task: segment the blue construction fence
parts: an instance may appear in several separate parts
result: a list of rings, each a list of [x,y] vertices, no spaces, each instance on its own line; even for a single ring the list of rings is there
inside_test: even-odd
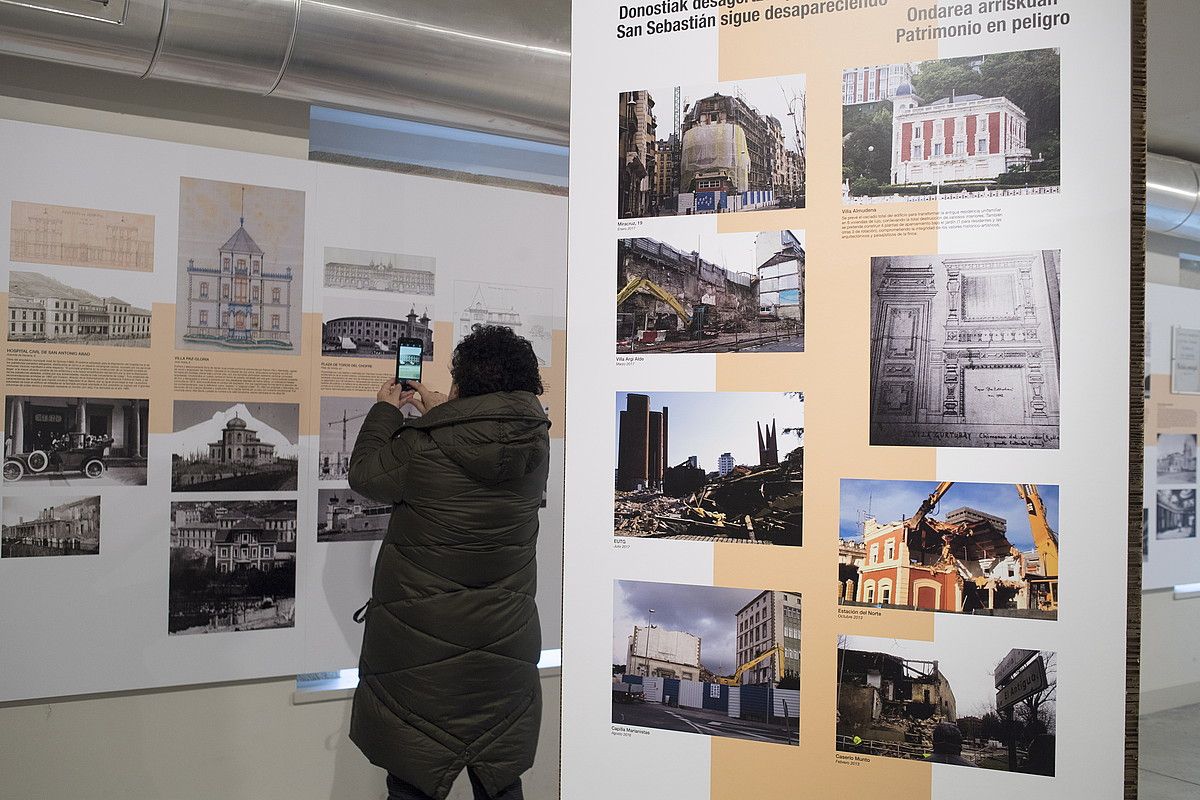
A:
[[[702,709],[725,714],[730,717],[765,723],[799,718],[799,689],[778,689],[771,684],[751,684],[734,686],[669,678],[649,678],[633,675],[623,675],[619,679],[625,683],[643,686],[643,702],[655,702],[674,707]]]
[[[689,214],[746,211],[768,208],[774,206],[776,202],[773,190],[756,190],[737,193],[729,193],[721,191],[702,191],[680,194],[678,213]]]

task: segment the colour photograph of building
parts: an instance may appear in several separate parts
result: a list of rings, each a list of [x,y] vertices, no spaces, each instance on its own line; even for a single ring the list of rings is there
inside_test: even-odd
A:
[[[623,393],[616,394],[615,489],[615,536],[629,537],[799,546],[802,542],[804,412],[802,393],[663,392]]]
[[[10,343],[76,344],[129,347],[150,347],[151,316],[149,295],[137,298],[138,303],[130,302],[128,290],[137,291],[136,281],[122,287],[125,298],[107,294],[106,289],[112,285],[112,275],[95,270],[44,268],[38,272],[17,270],[10,271],[6,334]]]
[[[698,237],[635,238],[618,240],[617,271],[617,353],[652,352],[802,352],[804,348],[804,286],[805,268],[804,233],[785,230],[759,233],[702,234]]]
[[[299,448],[299,406],[295,404],[254,404],[213,401],[175,401],[174,406],[174,432],[172,436],[172,492],[237,492],[288,491],[297,489]]]
[[[920,481],[842,479],[839,524],[838,601],[842,606],[864,606],[1036,619],[1056,619],[1058,614],[1059,491],[1057,485],[960,483]]]
[[[531,342],[541,367],[550,367],[553,355],[553,331],[556,325],[554,314],[554,294],[553,289],[471,281],[456,281],[454,285],[454,319],[456,343],[483,325],[507,327]]]
[[[729,588],[636,581],[615,581],[612,665],[612,720],[614,724],[798,746],[801,620],[801,596],[797,592]]]
[[[5,497],[3,501],[3,523],[0,527],[0,558],[45,557],[99,554],[101,533],[101,500],[100,496],[74,497],[36,495],[25,497]]]
[[[72,485],[85,481],[89,486],[146,485],[149,432],[149,401],[143,399],[75,397],[44,397],[11,395],[5,398],[5,421],[4,482],[8,486]]]
[[[171,504],[170,550],[170,577],[168,601],[168,631],[169,635],[262,630],[295,626],[296,533],[296,501],[210,501],[206,502],[175,502]]]
[[[370,301],[327,296],[323,300],[322,357],[333,357],[395,359],[398,339],[412,338],[423,342],[423,360],[432,360],[434,326],[432,318],[432,298],[427,298],[428,305],[409,305],[405,303]],[[406,307],[408,314],[398,318],[393,315]]]
[[[176,313],[176,344],[181,349],[242,350],[296,354],[301,344],[305,192],[184,177],[180,179],[179,274]]]
[[[877,257],[871,261],[871,445],[886,445],[997,448],[1058,449],[1059,440],[1060,294],[1060,251],[1046,250],[1014,253]]]
[[[617,213],[620,219],[804,207],[806,178],[805,76],[791,75],[733,83],[630,91],[618,93],[618,184]]]
[[[367,292],[382,292],[433,297],[435,290],[435,271],[436,261],[433,257],[387,252],[379,252],[327,247],[324,252],[323,285],[326,289]]]
[[[1019,650],[993,639],[979,639],[969,647],[943,645],[932,642],[850,636],[841,636],[837,645],[837,703],[836,748],[840,752],[1049,776],[1055,775],[1057,675],[1057,654],[1051,651]],[[1005,719],[1011,707],[1012,721]]]
[[[1060,53],[1056,48],[843,69],[843,197],[848,202],[906,201],[963,196],[993,196],[1056,193],[1060,182]]]
[[[393,508],[392,504],[373,501],[347,488],[339,489],[322,489],[318,491],[317,542],[372,541],[382,540],[387,531]]]

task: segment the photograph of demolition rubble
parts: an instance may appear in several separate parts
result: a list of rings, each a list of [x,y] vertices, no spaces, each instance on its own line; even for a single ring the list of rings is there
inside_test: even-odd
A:
[[[297,507],[294,501],[236,501],[176,502],[171,504],[169,597],[168,602],[168,633],[172,635],[217,633],[294,627],[295,603]]]
[[[784,231],[767,232],[625,239],[618,241],[616,353],[802,352],[804,348],[804,299],[805,253],[802,232]]]
[[[1019,253],[878,257],[872,259],[871,386],[871,445],[1046,449],[1059,449],[1060,251],[1045,250]]]
[[[843,198],[848,203],[898,202],[959,197],[988,197],[1058,193],[1060,181],[1060,52],[1056,49],[1046,49],[843,69]]]
[[[838,604],[1037,619],[1058,618],[1059,487],[1050,485],[842,479],[841,483],[838,566]]]
[[[615,536],[629,537],[798,546],[802,544],[804,393],[656,392],[652,393],[616,393]]]
[[[172,492],[241,492],[290,491],[297,489],[299,454],[299,405],[293,404],[259,403],[255,404],[187,400],[174,402],[174,433],[172,439]]]
[[[630,91],[618,94],[618,217],[637,218],[804,207],[806,174],[805,76],[791,75],[733,83]]]
[[[613,724],[798,746],[801,619],[800,593],[632,581],[615,581],[612,680],[612,720]]]
[[[931,642],[846,636],[838,640],[836,750],[842,752],[1048,776],[1055,775],[1057,674],[1056,652],[1016,649],[982,638],[969,647],[941,645]]]

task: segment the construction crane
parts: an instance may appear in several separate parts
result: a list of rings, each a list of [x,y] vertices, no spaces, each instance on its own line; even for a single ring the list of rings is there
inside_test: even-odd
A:
[[[347,411],[344,408],[341,420],[336,420],[325,423],[329,427],[333,427],[339,425],[342,427],[342,444],[341,453],[347,452],[348,426],[349,422],[355,420],[364,418],[368,415],[365,413],[349,416]]]
[[[679,301],[669,292],[647,278],[641,277],[633,277],[617,295],[616,303],[618,307],[637,291],[644,291],[667,303],[687,326],[691,324],[691,315]]]
[[[713,680],[718,684],[728,686],[739,686],[743,675],[748,671],[769,658],[778,658],[776,678],[783,678],[783,666],[784,654],[782,646],[775,646],[755,658],[739,666],[732,676],[714,676]]]
[[[1031,588],[1038,589],[1039,603],[1047,610],[1057,610],[1057,593],[1059,550],[1058,537],[1047,520],[1044,506],[1035,484],[1015,484],[1018,495],[1025,504],[1034,545],[1038,553],[1042,575],[1030,580]],[[936,488],[922,503],[913,517],[905,524],[909,530],[917,530],[955,482],[940,482]]]

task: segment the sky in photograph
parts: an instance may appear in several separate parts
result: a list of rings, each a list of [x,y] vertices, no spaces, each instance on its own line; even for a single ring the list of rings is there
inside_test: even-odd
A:
[[[45,495],[40,494],[32,496],[8,496],[3,499],[3,523],[9,525],[36,519],[43,510],[68,503],[84,499],[90,496],[82,495],[61,495],[57,494]]]
[[[651,411],[661,411],[664,406],[668,407],[668,467],[680,464],[693,455],[698,456],[700,467],[707,472],[716,472],[718,456],[726,452],[733,454],[736,465],[758,466],[758,423],[768,424],[776,419],[780,458],[802,443],[797,435],[783,432],[785,428],[804,427],[803,404],[799,398],[782,393],[688,392],[648,392]],[[625,410],[628,393],[618,392],[616,398],[616,431],[619,438],[620,412]],[[614,439],[614,466],[617,443]]]
[[[936,488],[939,483],[932,481],[899,481],[842,479],[838,536],[843,539],[861,539],[860,512],[870,512],[881,524],[896,522],[914,515],[921,504]],[[1013,484],[955,483],[932,512],[932,517],[941,518],[949,512],[965,506],[1004,518],[1007,522],[1006,536],[1013,545],[1023,550],[1030,550],[1034,545],[1025,507]],[[1059,525],[1059,487],[1050,485],[1038,485],[1038,492],[1042,499],[1050,527],[1061,536]]]
[[[703,259],[720,266],[729,271],[755,275],[758,267],[756,240],[760,233],[734,233],[720,234],[713,232],[694,233],[670,228],[661,235],[656,235],[652,240],[667,244],[684,253],[698,252]],[[790,230],[803,243],[805,239],[804,230]],[[779,249],[778,231],[775,235],[775,250]]]
[[[372,398],[358,397],[343,397],[327,396],[321,398],[320,425],[320,451],[338,451],[342,450],[343,414],[346,419],[346,432],[347,448],[352,448],[366,414],[376,401]]]
[[[797,116],[802,113],[806,81],[804,75],[786,75],[776,77],[729,82],[717,84],[687,85],[681,87],[682,114],[686,116],[686,109],[694,102],[717,93],[741,97],[761,114],[775,117],[781,124],[787,146],[791,149],[796,150],[795,127],[789,114],[789,104],[794,96],[798,98],[795,103]],[[650,89],[650,95],[655,101],[655,113],[658,124],[658,137],[665,140],[673,130],[673,99],[674,87]],[[805,129],[803,122],[798,120],[801,130]]]
[[[938,667],[954,694],[959,717],[976,716],[987,710],[994,710],[996,693],[993,673],[995,668],[1012,648],[1011,643],[980,638],[972,642],[970,647],[938,645],[931,642],[851,636],[839,638],[839,647],[866,652],[882,652],[912,660],[938,661]],[[1056,679],[1053,654],[1043,650],[1043,658],[1047,660],[1047,678],[1053,684]]]
[[[222,401],[175,401],[173,409],[173,430],[178,432],[203,422],[207,422],[217,415],[235,408],[243,409],[250,414],[252,418],[269,426],[283,435],[292,442],[298,442],[299,408],[298,404],[276,403],[233,403]]]
[[[614,620],[612,664],[625,664],[627,660],[628,637],[632,635],[634,626],[646,627],[649,608],[655,610],[650,620],[655,629],[686,632],[701,638],[701,662],[704,667],[718,674],[732,674],[736,668],[736,613],[760,594],[760,590],[751,590],[636,581],[614,581]]]

